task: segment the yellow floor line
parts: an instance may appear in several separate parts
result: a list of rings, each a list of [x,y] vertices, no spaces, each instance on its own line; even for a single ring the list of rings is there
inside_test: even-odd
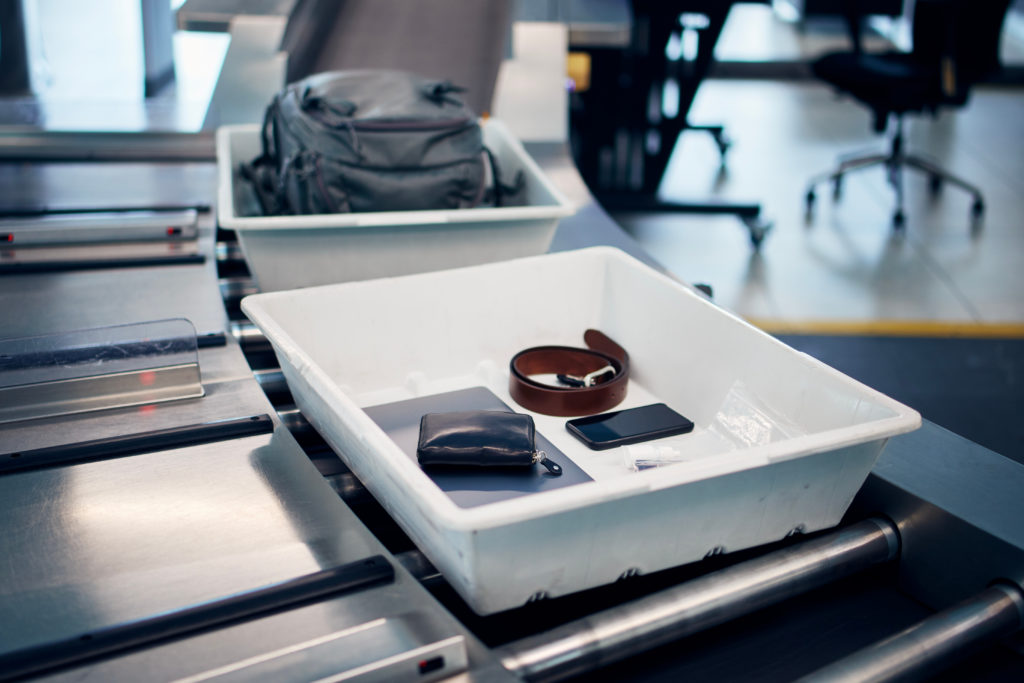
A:
[[[787,320],[756,318],[747,318],[748,322],[765,331],[775,334],[837,335],[931,337],[943,337],[1024,339],[1024,323],[989,323],[949,322],[925,320]]]

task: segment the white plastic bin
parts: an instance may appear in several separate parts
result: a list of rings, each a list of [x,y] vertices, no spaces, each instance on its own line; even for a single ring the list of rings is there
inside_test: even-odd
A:
[[[518,606],[539,595],[556,596],[614,581],[628,572],[650,572],[702,559],[710,552],[732,551],[781,539],[793,530],[815,531],[838,523],[889,437],[919,427],[918,413],[791,348],[717,307],[669,277],[612,248],[598,247],[461,269],[247,297],[241,306],[273,344],[289,386],[303,413],[474,609],[483,614]],[[602,330],[630,352],[632,368],[625,408],[663,401],[696,423],[694,433],[669,440],[688,460],[635,473],[623,464],[623,448],[591,452],[566,431],[563,418],[534,414],[538,430],[593,478],[591,482],[470,508],[458,508],[364,412],[364,407],[483,384],[514,408],[507,389],[509,359],[522,348],[548,344],[581,346],[585,328]]]
[[[257,216],[255,198],[239,176],[239,165],[260,155],[260,126],[253,124],[225,126],[217,130],[218,192],[218,222],[221,227],[236,231],[248,265],[264,292],[364,279],[423,272],[503,260],[544,253],[549,247],[560,218],[575,213],[575,207],[553,186],[527,152],[502,123],[493,119],[482,122],[485,143],[495,156],[503,178],[510,179],[521,170],[525,180],[526,205],[454,210],[377,212],[291,216]]]

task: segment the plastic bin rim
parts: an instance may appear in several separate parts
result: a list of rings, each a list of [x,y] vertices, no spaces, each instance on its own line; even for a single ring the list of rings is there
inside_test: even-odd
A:
[[[694,478],[694,468],[668,468],[636,473],[613,481],[594,482],[532,495],[528,506],[520,499],[492,503],[472,508],[459,508],[435,486],[421,486],[430,479],[417,468],[410,469],[401,463],[393,471],[411,488],[410,494],[427,499],[438,514],[440,522],[450,529],[460,531],[500,527],[551,514],[640,494],[653,489],[664,489],[823,452],[823,444],[830,451],[873,442],[911,431],[920,426],[921,416],[912,409],[805,354],[800,354],[803,362],[815,365],[839,376],[870,396],[894,414],[867,422],[804,435],[794,439],[736,451],[728,466],[710,467]],[[412,463],[350,397],[342,392],[318,366],[304,361],[292,365],[304,367],[307,381],[310,373],[318,379],[324,390],[356,408],[354,418],[390,461]],[[242,300],[242,309],[268,336],[276,351],[298,360],[285,345],[298,349],[288,334],[273,320],[263,315],[263,302],[295,294],[286,291],[251,295]],[[599,257],[618,260],[632,267],[644,268],[690,296],[698,296],[682,283],[649,267],[616,247],[597,246],[578,250],[516,259],[505,263],[542,259],[569,259]],[[373,280],[315,286],[304,291],[372,286]],[[774,343],[784,344],[733,314],[719,309],[724,314]],[[430,277],[436,272],[383,278],[387,280]],[[484,264],[455,269],[449,272],[493,267],[500,264]],[[785,448],[785,457],[773,455]],[[845,437],[838,440],[828,440],[841,434]]]
[[[482,125],[493,128],[506,138],[506,143],[518,150],[524,163],[537,178],[554,201],[548,204],[510,207],[494,207],[447,210],[373,212],[287,216],[238,216],[235,211],[233,188],[234,178],[234,161],[231,151],[231,137],[236,134],[258,134],[262,125],[255,123],[222,125],[216,130],[216,155],[218,163],[218,196],[217,219],[222,227],[234,230],[329,229],[346,228],[398,227],[434,224],[468,222],[484,220],[493,222],[567,217],[576,213],[577,208],[547,177],[521,144],[500,120],[491,118],[482,121]]]

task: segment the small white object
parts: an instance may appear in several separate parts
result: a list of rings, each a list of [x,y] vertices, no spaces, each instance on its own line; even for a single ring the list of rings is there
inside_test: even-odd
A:
[[[614,248],[598,247],[459,269],[246,297],[241,307],[271,341],[297,406],[474,610],[486,614],[518,606],[540,591],[554,597],[615,581],[629,567],[647,573],[703,559],[709,547],[737,550],[781,539],[800,524],[809,532],[837,525],[890,436],[918,428],[918,413],[795,350],[717,307],[695,291]],[[539,432],[594,479],[590,482],[471,508],[458,508],[364,412],[361,407],[413,397],[404,385],[409,372],[420,371],[429,379],[420,389],[427,394],[480,385],[479,363],[490,358],[505,378],[489,388],[518,412],[526,412],[507,395],[508,360],[521,349],[544,344],[580,346],[585,329],[600,329],[631,354],[629,390],[620,410],[661,401],[696,423],[693,433],[672,439],[672,447],[696,456],[690,461],[633,473],[622,466],[622,452],[590,450],[565,430],[565,419],[532,413]],[[745,431],[740,436],[716,433],[733,425]],[[751,434],[750,422],[766,427]]]
[[[685,461],[691,459],[682,450],[668,445],[637,444],[624,447],[624,457],[626,465],[630,470],[639,471],[652,467],[657,467],[662,465]]]

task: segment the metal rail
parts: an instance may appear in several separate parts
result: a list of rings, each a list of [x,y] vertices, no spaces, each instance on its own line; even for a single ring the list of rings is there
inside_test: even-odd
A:
[[[801,679],[805,683],[852,683],[919,680],[942,670],[980,646],[1020,630],[1024,625],[1024,596],[1017,586],[996,584],[970,599],[925,619],[901,632],[835,662]]]
[[[159,162],[213,161],[216,157],[214,135],[209,130],[196,133],[174,132],[102,132],[80,131],[42,131],[27,127],[10,127],[0,131],[0,160],[12,161],[76,162],[80,161]]]
[[[496,652],[508,670],[529,681],[552,681],[587,672],[779,602],[896,557],[900,546],[898,532],[889,520],[873,518],[825,535],[707,575],[661,592],[584,618],[504,646]]]

